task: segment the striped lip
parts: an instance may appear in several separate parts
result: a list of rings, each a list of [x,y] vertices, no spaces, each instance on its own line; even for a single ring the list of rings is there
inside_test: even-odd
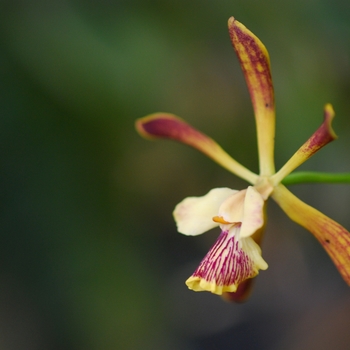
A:
[[[212,293],[220,295],[225,292],[234,292],[238,289],[239,284],[247,279],[254,277],[258,274],[259,269],[266,269],[267,265],[261,256],[261,252],[260,248],[250,237],[240,240],[239,238],[240,226],[233,226],[231,229],[222,231],[216,242],[204,258],[198,267],[192,275],[186,282],[187,288],[197,291],[208,291]]]

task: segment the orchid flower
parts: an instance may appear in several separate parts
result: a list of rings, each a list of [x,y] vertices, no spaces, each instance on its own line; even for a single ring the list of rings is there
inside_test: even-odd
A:
[[[265,224],[265,205],[268,198],[272,197],[291,219],[311,232],[322,245],[333,261],[345,281],[350,285],[350,234],[346,229],[317,210],[303,202],[295,196],[282,184],[282,180],[324,146],[337,138],[331,126],[334,115],[333,107],[328,103],[324,108],[324,121],[314,133],[295,153],[279,171],[275,172],[274,157],[275,115],[274,93],[268,52],[260,40],[232,16],[228,22],[230,38],[244,74],[252,102],[256,121],[260,173],[255,174],[232,158],[213,140],[174,115],[166,113],[158,113],[147,116],[136,121],[136,128],[142,136],[153,139],[160,138],[172,139],[188,145],[203,153],[232,173],[250,183],[247,189],[239,191],[227,188],[215,188],[202,197],[188,197],[178,204],[173,212],[179,233],[191,236],[199,235],[219,225],[221,232],[219,237],[190,278],[186,282],[187,286],[194,291],[208,291],[220,295],[224,293],[237,294],[237,300],[245,298],[252,278],[262,270],[267,269],[268,265],[262,257],[260,243]]]

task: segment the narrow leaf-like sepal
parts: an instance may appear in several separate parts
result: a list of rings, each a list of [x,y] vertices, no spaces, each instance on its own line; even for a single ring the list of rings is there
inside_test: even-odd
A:
[[[272,178],[273,183],[277,184],[280,182],[289,174],[308,159],[320,149],[327,144],[332,141],[336,139],[337,137],[332,127],[332,121],[335,115],[334,111],[331,105],[327,104],[324,108],[324,120],[320,127],[313,134],[299,149],[288,161]]]
[[[317,210],[303,202],[291,193],[287,188],[280,184],[275,189],[272,195],[272,197],[292,220],[296,222],[311,232],[318,240],[330,256],[344,280],[350,285],[350,233],[342,226]]]
[[[260,167],[260,175],[267,176],[274,174],[274,161],[273,157],[274,147],[275,123],[275,111],[273,85],[270,69],[270,62],[268,53],[265,47],[260,40],[241,23],[231,17],[228,22],[229,32],[232,43],[240,62],[247,83],[254,109],[257,127],[258,144]]]
[[[136,123],[136,129],[143,137],[151,139],[162,138],[172,139],[190,146],[198,150],[206,155],[231,172],[240,177],[253,184],[257,181],[258,176],[233,159],[212,139],[206,135],[200,132],[181,119],[174,115],[166,113],[156,113],[137,120]]]

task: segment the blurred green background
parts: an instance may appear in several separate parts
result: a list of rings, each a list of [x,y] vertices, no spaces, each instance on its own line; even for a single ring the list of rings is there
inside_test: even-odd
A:
[[[333,126],[340,138],[313,157],[301,169],[325,171],[350,171],[350,2],[342,0],[255,1],[251,0],[188,1],[136,0],[72,0],[48,1],[0,0],[0,191],[0,349],[12,350],[53,349],[91,350],[128,349],[200,350],[225,349],[349,349],[350,291],[321,247],[310,234],[290,221],[272,201],[268,207],[269,220],[262,253],[270,267],[257,278],[253,295],[245,305],[229,304],[214,295],[189,291],[183,283],[196,267],[218,235],[217,230],[193,239],[177,233],[171,214],[174,206],[186,196],[206,194],[211,188],[223,186],[241,189],[247,185],[195,151],[171,142],[146,142],[134,132],[134,119],[160,110],[177,114],[215,139],[235,158],[254,171],[258,171],[254,119],[245,82],[227,33],[227,19],[233,15],[257,35],[269,49],[275,88],[277,114],[276,163],[279,168],[321,124],[323,104],[332,102],[337,115]],[[290,189],[304,200],[350,229],[350,185],[299,185]]]

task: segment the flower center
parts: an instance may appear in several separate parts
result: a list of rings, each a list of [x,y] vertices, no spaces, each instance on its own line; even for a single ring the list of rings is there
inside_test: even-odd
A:
[[[270,177],[262,176],[260,176],[254,187],[261,195],[266,201],[268,197],[269,197],[272,192],[274,188]]]

